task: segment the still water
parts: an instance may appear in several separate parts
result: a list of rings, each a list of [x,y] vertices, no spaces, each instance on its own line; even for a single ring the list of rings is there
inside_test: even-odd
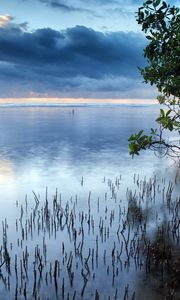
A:
[[[96,183],[98,179],[104,176],[114,176],[120,173],[124,175],[127,180],[129,176],[136,172],[147,175],[151,175],[155,171],[159,171],[161,165],[166,165],[166,160],[155,156],[152,152],[144,153],[133,160],[129,157],[127,139],[131,133],[136,132],[141,129],[147,130],[154,125],[154,119],[158,113],[158,108],[155,106],[139,107],[118,106],[114,107],[79,107],[75,108],[67,107],[28,107],[0,108],[0,189],[3,196],[1,199],[3,205],[7,202],[17,200],[18,197],[22,197],[34,190],[38,193],[43,191],[47,186],[52,192],[56,187],[63,189],[62,193],[68,193],[71,186],[71,191],[76,191],[83,175],[95,189],[97,188]]]
[[[44,192],[47,186],[51,194],[57,188],[64,194],[78,193],[81,188],[79,184],[83,175],[89,189],[98,189],[99,181],[104,176],[115,176],[122,173],[127,184],[129,180],[134,173],[140,173],[146,175],[152,175],[152,173],[161,170],[161,165],[166,165],[165,159],[156,157],[150,152],[144,153],[140,156],[132,160],[128,152],[128,144],[127,140],[131,133],[136,132],[141,129],[147,130],[154,125],[154,119],[158,112],[157,106],[137,107],[117,106],[115,107],[79,107],[75,108],[67,107],[22,107],[0,108],[0,179],[1,205],[5,206],[10,214],[14,212],[7,208],[11,208],[11,204],[18,199],[22,199],[26,194],[31,195],[33,190],[40,194]],[[4,216],[1,209],[0,216]]]
[[[105,106],[97,107],[93,106],[57,107],[0,107],[0,220],[7,229],[8,241],[8,252],[11,257],[11,274],[4,270],[0,283],[0,295],[5,299],[135,299],[163,299],[161,294],[155,288],[152,282],[148,285],[141,270],[127,260],[125,248],[126,243],[122,233],[119,240],[117,233],[120,224],[125,231],[125,219],[129,198],[127,190],[135,190],[135,183],[142,181],[146,183],[151,178],[156,178],[161,200],[163,193],[159,186],[165,176],[173,177],[176,172],[173,163],[166,158],[155,156],[153,152],[145,152],[132,160],[128,152],[128,138],[132,132],[142,129],[146,132],[155,125],[154,120],[158,114],[158,106]],[[29,258],[29,272],[27,276],[26,267],[21,273],[21,279],[16,276],[17,263],[20,273],[21,259],[18,265],[16,255],[23,258],[25,254],[25,248]],[[57,206],[66,216],[65,226],[68,222],[68,217],[72,216],[73,224],[65,229],[59,225],[55,231],[57,219]],[[158,220],[147,223],[152,232],[164,216],[162,212],[162,204],[158,202],[156,207],[160,208]],[[46,205],[44,201],[48,198],[50,225],[44,224]],[[47,249],[48,259],[44,253],[42,257],[43,272],[38,271],[41,267],[41,260],[37,254],[39,250],[45,253]],[[122,262],[117,262],[112,254],[116,252],[117,258],[122,246]],[[38,230],[34,224],[33,234],[31,225],[32,214]],[[124,234],[132,238],[136,231],[131,231]],[[100,239],[103,230],[108,231],[104,233],[105,241]],[[78,234],[79,241],[74,241],[74,233]],[[4,262],[1,249],[0,265]],[[56,192],[56,199],[55,208],[52,204]],[[59,275],[55,274],[58,260]],[[6,286],[4,278],[10,283]],[[151,213],[158,214],[150,208]],[[149,209],[147,202],[144,208]],[[85,240],[82,245],[82,235]],[[23,237],[26,230],[26,238]],[[136,186],[137,190],[142,187]],[[70,226],[72,230],[70,237]]]

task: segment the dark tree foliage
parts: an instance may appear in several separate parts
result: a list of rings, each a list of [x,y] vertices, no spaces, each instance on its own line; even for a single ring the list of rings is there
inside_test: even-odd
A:
[[[179,158],[180,154],[180,141],[179,137],[180,131],[180,9],[177,7],[172,7],[164,1],[158,0],[146,0],[139,9],[137,15],[137,21],[142,27],[142,31],[144,31],[149,42],[149,43],[144,50],[144,55],[147,61],[147,65],[144,69],[139,68],[145,82],[156,86],[160,94],[157,98],[158,102],[164,107],[160,111],[159,117],[155,120],[159,125],[158,129],[151,129],[150,134],[148,135],[144,135],[142,130],[136,134],[132,134],[129,139],[129,146],[131,156],[138,155],[141,150],[152,149],[157,153],[174,157]],[[166,140],[164,136],[165,130],[176,131],[178,138],[176,141],[172,142]]]

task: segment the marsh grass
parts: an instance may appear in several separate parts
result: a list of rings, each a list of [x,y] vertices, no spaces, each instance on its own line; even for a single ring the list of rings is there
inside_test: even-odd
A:
[[[149,299],[180,299],[180,251],[179,247],[180,229],[180,200],[176,194],[176,188],[178,184],[176,175],[174,182],[168,182],[164,179],[158,180],[156,176],[147,180],[146,178],[141,179],[139,175],[133,174],[133,187],[127,189],[123,196],[121,190],[122,175],[113,180],[104,177],[103,181],[105,194],[93,199],[93,188],[87,192],[82,204],[77,194],[66,201],[57,190],[51,200],[47,188],[44,201],[33,191],[33,201],[26,196],[24,202],[16,202],[17,217],[14,221],[14,234],[9,234],[10,229],[6,218],[2,222],[2,232],[0,252],[0,294],[3,299],[40,299],[44,300],[57,299],[73,300],[78,299],[148,299],[146,292],[143,287],[145,281],[148,288],[148,293],[152,292]],[[85,179],[82,177],[80,184],[83,189]]]

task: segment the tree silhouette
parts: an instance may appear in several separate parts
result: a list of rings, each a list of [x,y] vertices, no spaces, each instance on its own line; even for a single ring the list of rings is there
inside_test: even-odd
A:
[[[137,21],[142,27],[142,31],[144,31],[149,42],[149,43],[144,50],[144,55],[147,60],[147,65],[143,68],[139,68],[140,72],[144,79],[145,83],[149,83],[156,86],[160,94],[157,98],[159,104],[163,105],[167,109],[160,109],[160,113],[156,121],[159,125],[158,129],[151,128],[149,135],[143,134],[143,130],[131,135],[128,140],[130,153],[132,157],[139,154],[142,149],[152,149],[163,155],[167,155],[172,157],[179,158],[180,152],[180,141],[179,137],[180,131],[180,9],[174,6],[172,7],[164,1],[158,0],[146,0],[143,5],[143,6],[138,9],[137,17]],[[178,139],[172,142],[166,140],[166,139],[164,134],[166,130],[177,133]]]

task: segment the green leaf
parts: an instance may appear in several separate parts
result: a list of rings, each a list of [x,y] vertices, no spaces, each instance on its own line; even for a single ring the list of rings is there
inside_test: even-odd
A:
[[[166,117],[170,114],[172,110],[170,109],[169,109],[166,114]]]
[[[160,4],[161,0],[157,0],[153,2],[153,6],[156,7]]]
[[[136,139],[136,138],[132,133],[128,140],[129,141],[135,141]]]
[[[129,145],[129,149],[132,151],[134,151],[134,146],[135,144],[134,143],[130,143]]]
[[[155,135],[157,133],[157,129],[155,129],[151,128],[151,134]]]
[[[163,8],[167,8],[167,4],[164,0],[163,2],[162,5],[163,3]]]
[[[147,4],[148,4],[148,5],[153,3],[153,1],[152,0],[148,0],[144,3]]]
[[[141,131],[138,131],[140,132],[136,135],[136,139],[140,139],[138,138],[142,135],[143,131],[142,129]]]
[[[160,115],[163,117],[165,117],[165,113],[163,109],[160,109]]]
[[[162,18],[161,23],[162,27],[165,32],[167,29],[166,23]]]

